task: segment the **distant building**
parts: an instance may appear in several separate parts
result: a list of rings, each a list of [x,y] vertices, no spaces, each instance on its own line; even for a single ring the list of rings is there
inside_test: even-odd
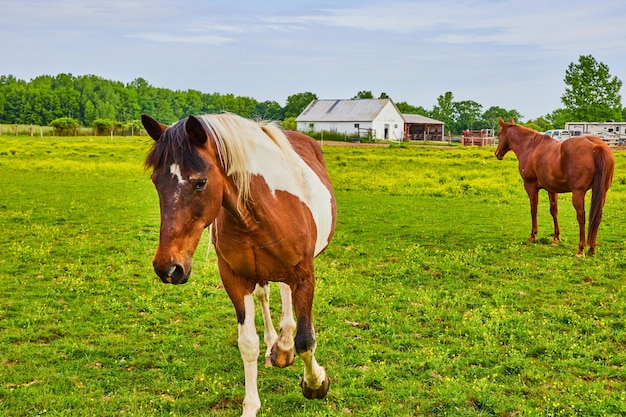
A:
[[[351,138],[369,138],[400,141],[404,139],[404,118],[391,99],[350,99],[344,100],[339,99],[335,100],[313,100],[296,119],[297,130],[304,132],[318,132],[325,131],[343,134]]]
[[[405,121],[405,133],[404,137],[409,140],[443,141],[444,131],[444,122],[439,121],[422,115],[414,114],[402,114]]]

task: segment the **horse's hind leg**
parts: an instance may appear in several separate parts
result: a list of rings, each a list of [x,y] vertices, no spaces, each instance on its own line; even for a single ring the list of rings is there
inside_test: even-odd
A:
[[[594,217],[594,201],[592,197],[592,204],[591,211],[588,228],[587,239],[587,244],[589,245],[588,254],[591,255],[595,255],[596,249],[597,240],[597,236],[599,228],[602,218],[602,214],[604,206],[606,199],[606,191],[602,194],[602,199],[599,201],[596,200],[595,203],[600,205],[599,210],[597,207]],[[601,191],[592,190],[593,193]]]
[[[560,242],[560,228],[558,220],[558,193],[548,192],[550,204],[550,212],[553,219],[554,227],[553,244],[556,244]]]
[[[577,190],[572,192],[572,202],[577,214],[577,219],[579,226],[579,241],[578,250],[576,256],[579,257],[584,257],[585,239],[585,228],[586,216],[584,202],[585,204],[585,191],[581,191]]]
[[[270,290],[270,286],[268,282],[264,287],[257,284],[253,293],[260,302],[264,324],[264,338],[267,348],[265,356],[265,366],[272,366],[271,355],[272,348],[276,342],[278,336],[272,322],[269,304]]]
[[[282,306],[282,314],[280,324],[280,334],[271,347],[270,354],[270,363],[275,366],[282,368],[293,364],[294,360],[294,332],[296,325],[293,316],[292,299],[291,288],[287,284],[280,282],[280,287]]]
[[[312,307],[314,288],[314,277],[310,281],[299,283],[293,292],[293,297],[297,320],[297,332],[295,340],[295,348],[297,353],[304,363],[304,375],[301,384],[302,391],[304,396],[309,399],[321,399],[325,397],[329,388],[330,382],[323,367],[318,364],[315,358],[316,342],[311,313]]]

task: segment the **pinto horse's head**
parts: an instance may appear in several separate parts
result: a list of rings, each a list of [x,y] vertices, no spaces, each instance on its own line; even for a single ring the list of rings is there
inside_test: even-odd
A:
[[[511,117],[509,123],[504,122],[501,116],[499,119],[500,130],[498,136],[498,146],[495,152],[495,156],[500,160],[503,159],[507,152],[511,150],[510,144],[507,137],[506,132],[506,128],[515,123],[513,118]]]
[[[187,282],[191,272],[192,258],[204,229],[214,221],[221,207],[223,189],[222,174],[216,162],[214,150],[207,144],[208,136],[200,119],[192,116],[180,121],[171,127],[167,127],[146,115],[142,115],[142,124],[155,142],[146,160],[146,166],[153,169],[151,177],[159,196],[161,220],[159,243],[153,262],[154,270],[164,283],[181,284]]]

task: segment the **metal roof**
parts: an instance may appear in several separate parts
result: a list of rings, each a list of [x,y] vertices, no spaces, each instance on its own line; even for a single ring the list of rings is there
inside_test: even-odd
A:
[[[335,122],[372,121],[388,103],[392,103],[390,99],[338,99],[336,100],[313,100],[296,119],[297,122]]]
[[[445,123],[422,115],[416,114],[402,114],[403,117],[405,121],[405,123],[412,124],[439,124],[443,125]]]

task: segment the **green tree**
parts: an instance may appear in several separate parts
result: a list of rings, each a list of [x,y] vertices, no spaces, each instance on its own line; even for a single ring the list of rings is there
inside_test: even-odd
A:
[[[583,119],[577,119],[573,114],[571,110],[560,108],[562,109],[557,109],[550,113],[545,116],[545,118],[552,126],[552,128],[559,129],[563,129],[566,122],[577,121],[586,121]]]
[[[92,126],[97,117],[96,110],[95,106],[91,100],[87,100],[84,104],[83,109],[83,122],[85,126]]]
[[[254,116],[255,119],[268,120],[284,120],[284,111],[281,105],[274,101],[266,101],[257,104]]]
[[[281,123],[281,127],[286,130],[294,130],[294,132],[297,128],[297,123],[295,119],[297,118],[293,117],[289,117],[284,119]]]
[[[543,116],[542,116],[528,122],[538,127],[535,129],[541,132],[544,132],[548,130],[554,129],[554,126]]]
[[[52,126],[57,134],[64,136],[67,136],[76,133],[76,129],[80,126],[80,123],[75,119],[68,117],[61,117],[63,118],[58,118],[50,122],[50,126]]]
[[[466,129],[474,129],[476,123],[480,120],[482,113],[482,105],[474,101],[468,100],[453,103],[456,126],[458,131]]]
[[[411,105],[406,102],[398,102],[397,104],[396,102],[396,106],[400,111],[401,113],[406,114],[417,114],[425,116],[429,116],[429,112],[424,108],[420,106],[415,106]]]
[[[453,125],[454,107],[454,97],[452,92],[447,92],[444,94],[439,96],[437,100],[437,105],[433,106],[432,117],[435,119],[444,122],[446,126],[450,129]]]
[[[607,65],[598,61],[591,55],[579,56],[579,63],[570,63],[566,71],[564,81],[567,86],[561,100],[574,119],[569,121],[589,121],[622,120],[622,108],[620,90],[623,83],[616,77],[611,75]]]
[[[374,97],[373,93],[370,91],[362,90],[364,91],[360,91],[352,98],[355,99],[373,99]]]
[[[182,99],[181,117],[191,115],[198,115],[203,113],[204,111],[203,107],[202,94],[200,91],[194,90],[188,90]]]
[[[477,128],[484,129],[491,129],[495,132],[498,127],[498,122],[500,117],[507,121],[512,117],[513,117],[516,122],[520,121],[522,117],[518,111],[514,110],[507,110],[501,107],[493,106],[488,109],[482,114],[480,123],[478,124]]]
[[[287,98],[286,104],[284,110],[284,117],[295,117],[299,116],[306,107],[314,100],[318,99],[317,95],[313,93],[309,92],[305,92],[292,95]]]

